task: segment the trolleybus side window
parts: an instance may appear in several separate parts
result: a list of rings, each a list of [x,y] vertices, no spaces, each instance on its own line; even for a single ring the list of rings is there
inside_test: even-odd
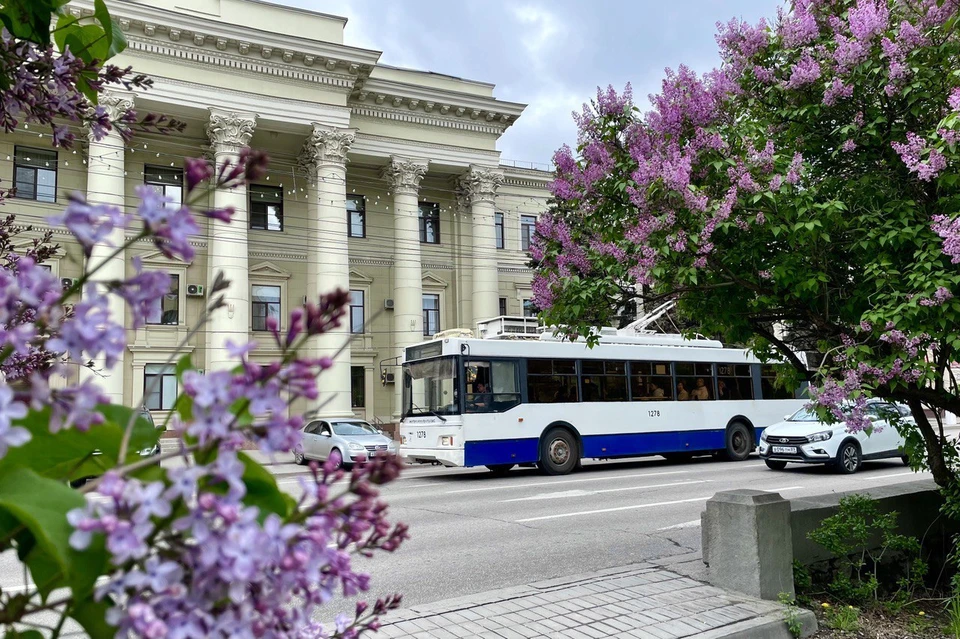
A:
[[[584,402],[599,401],[627,401],[627,390],[626,363],[621,361],[581,360],[582,393]]]
[[[531,359],[527,361],[528,370],[527,375],[528,399],[529,403],[549,403],[578,402],[579,398],[576,360]]]
[[[465,362],[464,369],[466,388],[466,399],[465,412],[470,413],[499,412],[506,411],[520,403],[518,361],[480,361],[470,360]]]
[[[630,369],[631,396],[634,401],[659,401],[670,400],[674,398],[673,381],[670,362],[631,362]]]
[[[713,379],[713,365],[709,363],[677,362],[675,364],[677,382],[676,387],[676,396],[679,401],[692,400],[715,400],[715,395]]]
[[[717,364],[717,389],[716,400],[754,400],[753,385],[751,373],[751,366],[747,364]]]
[[[761,390],[763,399],[794,399],[796,395],[793,388],[778,387],[776,367],[769,365],[763,365],[761,368]]]

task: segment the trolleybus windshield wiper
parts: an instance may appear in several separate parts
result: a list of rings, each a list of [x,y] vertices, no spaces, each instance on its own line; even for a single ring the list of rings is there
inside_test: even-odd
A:
[[[411,402],[412,408],[428,413],[437,418],[441,420],[444,424],[447,420],[441,415],[432,410],[423,408],[416,405]]]

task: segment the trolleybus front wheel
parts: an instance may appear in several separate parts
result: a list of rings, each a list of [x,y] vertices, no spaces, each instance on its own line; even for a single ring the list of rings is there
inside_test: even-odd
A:
[[[743,423],[738,421],[729,425],[726,430],[726,445],[723,455],[728,461],[741,461],[746,460],[754,449],[755,445],[750,429]]]

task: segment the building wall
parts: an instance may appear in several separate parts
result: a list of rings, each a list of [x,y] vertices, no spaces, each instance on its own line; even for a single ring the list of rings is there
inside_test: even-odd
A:
[[[249,287],[260,283],[281,287],[281,316],[337,283],[365,293],[365,333],[351,336],[349,354],[321,379],[321,387],[342,388],[344,366],[364,367],[366,404],[354,413],[387,422],[397,416],[396,386],[380,384],[381,363],[397,355],[401,346],[423,338],[421,326],[398,329],[397,310],[385,310],[386,299],[410,305],[412,292],[395,265],[418,253],[421,292],[440,295],[440,329],[474,328],[490,298],[478,301],[475,280],[495,269],[499,297],[505,298],[507,314],[518,315],[530,293],[528,259],[520,244],[520,217],[545,212],[550,173],[500,166],[496,140],[519,116],[525,106],[496,100],[493,84],[376,65],[380,53],[343,45],[343,19],[246,0],[182,0],[158,3],[127,2],[111,7],[132,43],[119,61],[154,77],[155,89],[141,94],[119,96],[107,106],[133,101],[138,113],[163,112],[187,122],[183,133],[166,136],[137,134],[124,150],[105,150],[102,141],[57,153],[57,203],[10,199],[2,210],[41,233],[47,216],[61,211],[71,193],[83,193],[92,201],[121,200],[128,212],[135,212],[146,167],[181,168],[184,159],[213,152],[219,158],[239,143],[265,149],[271,156],[270,174],[261,184],[283,188],[283,231],[250,230],[241,224],[238,237],[229,238],[202,219],[193,262],[170,264],[151,243],[137,242],[122,255],[126,275],[133,274],[135,257],[147,268],[162,268],[180,277],[178,324],[129,329],[127,358],[102,383],[115,386],[125,404],[142,401],[145,366],[165,362],[201,316],[208,297],[187,296],[187,285],[208,285],[221,263],[207,256],[234,252],[248,264],[229,294],[249,303]],[[275,355],[263,336],[222,317],[188,341],[187,349],[198,367],[215,366],[215,330],[238,330],[264,344],[256,353],[265,360]],[[440,205],[440,243],[424,244],[397,223],[411,199]],[[12,181],[14,146],[50,148],[50,136],[24,126],[13,134],[0,136],[0,186]],[[339,222],[346,219],[344,196],[366,197],[366,238],[348,237]],[[122,194],[87,191],[92,164],[123,170]],[[77,277],[83,272],[83,254],[60,232],[61,255],[51,266],[60,277]],[[492,210],[503,214],[505,247],[484,248],[487,217]],[[246,133],[212,131],[218,114],[255,123]],[[77,0],[69,8],[80,16],[92,9],[92,2]],[[237,194],[210,193],[208,206]],[[427,170],[399,174],[412,161]],[[329,339],[317,352],[331,352]],[[270,23],[269,32],[253,27]],[[345,152],[336,142],[347,139]]]

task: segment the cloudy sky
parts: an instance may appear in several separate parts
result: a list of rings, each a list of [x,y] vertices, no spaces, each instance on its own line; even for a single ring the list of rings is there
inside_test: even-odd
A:
[[[783,0],[480,0],[271,0],[279,3],[348,17],[345,38],[347,44],[384,51],[380,61],[385,64],[432,71],[496,84],[496,98],[529,104],[520,119],[502,136],[499,147],[505,159],[547,163],[558,145],[575,142],[575,129],[569,114],[595,93],[597,85],[621,87],[630,81],[639,105],[647,106],[647,95],[658,90],[665,68],[685,64],[701,72],[717,66],[715,23],[736,16],[754,22],[762,17],[773,18]]]

